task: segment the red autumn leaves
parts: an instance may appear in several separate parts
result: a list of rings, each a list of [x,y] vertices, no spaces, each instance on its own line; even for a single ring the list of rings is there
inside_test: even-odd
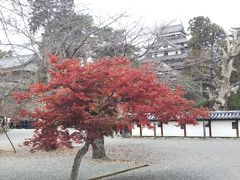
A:
[[[87,140],[91,142],[95,139],[100,137],[112,135],[114,131],[120,130],[124,128],[133,128],[133,124],[137,124],[150,126],[149,116],[152,115],[159,121],[166,123],[170,120],[176,120],[180,124],[196,124],[196,118],[200,116],[206,116],[207,112],[203,109],[194,108],[194,102],[183,98],[184,93],[182,89],[173,91],[165,85],[159,82],[155,74],[151,71],[150,67],[136,67],[129,62],[128,59],[120,58],[107,59],[85,65],[81,65],[79,61],[69,59],[60,63],[57,56],[50,55],[50,62],[52,67],[50,73],[51,78],[48,84],[37,83],[30,86],[30,92],[19,92],[14,94],[15,99],[20,103],[33,98],[37,108],[33,111],[23,111],[22,115],[38,119],[36,134],[28,143],[33,144],[33,149],[43,149],[47,150],[65,146],[66,147],[72,147],[72,141],[78,142]],[[75,133],[69,132],[67,128],[74,128]]]

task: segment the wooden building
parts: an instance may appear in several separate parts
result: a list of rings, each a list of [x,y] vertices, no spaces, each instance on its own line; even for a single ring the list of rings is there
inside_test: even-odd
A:
[[[24,55],[13,57],[11,57],[0,59],[0,102],[3,106],[0,110],[0,114],[6,117],[8,117],[12,118],[16,110],[16,104],[15,102],[10,95],[11,93],[15,91],[19,91],[28,89],[29,84],[30,84],[36,81],[37,74],[38,68],[39,67],[36,59],[34,55],[32,54],[28,54],[30,55]],[[28,106],[31,107],[31,105]]]
[[[4,86],[6,84],[16,84],[20,82],[20,81],[27,82],[32,82],[36,73],[38,69],[38,65],[35,58],[34,59],[34,55],[30,54],[30,55],[19,56],[15,57],[10,57],[2,59],[0,59],[0,68],[1,72],[0,77],[0,86]]]

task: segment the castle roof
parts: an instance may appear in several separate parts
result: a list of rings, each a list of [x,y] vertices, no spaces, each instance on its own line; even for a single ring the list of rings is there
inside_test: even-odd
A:
[[[33,59],[33,55],[32,54],[30,55],[24,55],[15,57],[11,57],[0,59],[0,69],[5,70],[21,70],[36,71],[38,68],[36,64],[37,63],[32,63]]]
[[[186,35],[186,33],[182,24],[178,24],[176,25],[172,25],[165,28],[162,33],[163,35],[168,34],[176,33],[177,32],[181,32]]]

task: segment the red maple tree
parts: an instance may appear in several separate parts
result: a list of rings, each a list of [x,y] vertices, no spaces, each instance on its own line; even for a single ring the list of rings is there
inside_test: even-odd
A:
[[[120,58],[114,58],[101,60],[84,66],[77,60],[68,59],[60,63],[57,56],[49,55],[51,67],[50,74],[51,78],[48,84],[37,83],[31,85],[29,92],[18,92],[13,94],[18,103],[37,97],[35,101],[38,106],[34,111],[22,110],[20,115],[38,119],[34,137],[26,142],[27,145],[32,145],[32,150],[49,150],[63,147],[72,148],[72,142],[84,142],[84,146],[76,155],[72,171],[72,179],[76,179],[82,156],[87,152],[90,144],[97,153],[95,154],[97,158],[102,158],[106,156],[102,142],[104,136],[112,136],[114,132],[121,130],[124,128],[132,129],[135,124],[150,127],[149,115],[153,116],[158,121],[165,123],[173,119],[177,121],[179,125],[186,124],[196,124],[196,118],[200,116],[206,116],[207,112],[204,109],[194,108],[194,102],[183,98],[184,92],[181,88],[174,91],[158,81],[158,79],[149,66],[141,67],[136,67],[132,65],[128,59]],[[74,132],[69,132],[68,128],[73,128]]]

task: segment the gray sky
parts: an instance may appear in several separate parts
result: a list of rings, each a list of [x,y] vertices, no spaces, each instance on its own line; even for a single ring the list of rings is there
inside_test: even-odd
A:
[[[156,23],[167,23],[175,20],[175,24],[182,22],[186,30],[187,28],[189,19],[200,15],[204,16],[208,16],[212,22],[216,23],[221,26],[227,31],[232,27],[240,27],[240,0],[174,0],[113,0],[75,0],[75,4],[79,5],[81,10],[83,6],[88,7],[93,15],[100,16],[104,19],[108,17],[123,13],[127,13],[131,17],[130,20],[139,20],[141,17],[141,22],[147,25],[153,25]],[[15,42],[21,39],[21,43],[24,38],[19,38],[19,35],[11,36],[11,41]],[[0,34],[0,40],[4,42],[4,37],[1,31]],[[0,47],[0,48],[7,51],[10,47]],[[19,50],[26,54],[25,50]]]
[[[75,0],[75,4],[83,3],[93,11],[96,15],[100,15],[104,16],[118,14],[123,12],[127,12],[132,18],[137,19],[142,18],[142,21],[148,25],[151,25],[157,22],[176,20],[177,23],[182,22],[187,29],[189,19],[196,16],[208,16],[212,22],[216,23],[221,26],[227,31],[232,27],[240,26],[240,0],[176,0],[118,0]]]

